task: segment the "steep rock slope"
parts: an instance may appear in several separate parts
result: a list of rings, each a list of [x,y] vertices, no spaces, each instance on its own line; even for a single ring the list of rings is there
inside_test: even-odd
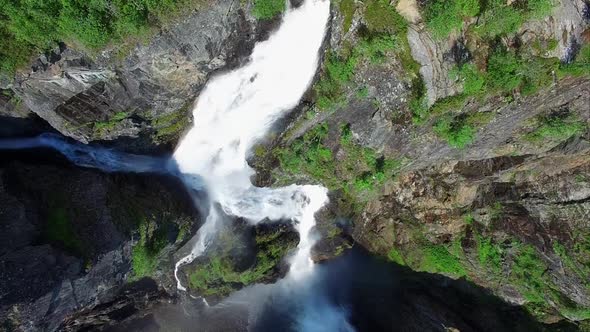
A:
[[[100,141],[114,142],[123,149],[147,152],[157,150],[157,146],[174,144],[190,123],[192,105],[196,96],[210,75],[217,70],[234,67],[248,55],[256,38],[264,37],[262,33],[272,27],[270,23],[260,24],[250,15],[249,4],[228,0],[200,5],[198,9],[174,23],[169,25],[145,44],[140,44],[121,58],[122,51],[116,48],[108,48],[97,54],[87,53],[63,44],[46,55],[42,55],[31,67],[30,71],[22,71],[15,76],[14,81],[2,84],[6,95],[14,96],[11,103],[4,104],[2,113],[18,115],[28,111],[43,119],[60,132],[81,142]],[[16,104],[25,109],[19,113],[14,110]]]
[[[73,167],[53,153],[45,151],[33,151],[13,155],[6,154],[0,166],[0,218],[2,246],[0,250],[1,282],[0,320],[7,329],[15,328],[27,330],[54,330],[65,316],[77,310],[96,305],[116,295],[123,284],[146,276],[156,277],[163,286],[172,289],[174,284],[170,271],[173,267],[172,254],[198,227],[198,217],[191,199],[177,180],[155,175],[109,174]]]
[[[590,121],[590,91],[586,3],[564,0],[539,12],[493,6],[479,11],[479,19],[461,20],[449,39],[437,36],[432,17],[421,18],[435,2],[407,3],[374,0],[365,2],[341,1],[334,8],[330,44],[319,79],[283,135],[257,148],[251,162],[260,170],[259,183],[281,185],[292,182],[319,182],[332,189],[331,204],[317,229],[325,238],[315,249],[318,261],[340,254],[353,241],[393,261],[418,270],[464,278],[488,288],[511,303],[522,305],[546,323],[565,318],[575,321],[589,320],[588,285],[588,222],[588,125]],[[521,10],[523,20],[507,31],[494,26],[492,14],[507,10]]]

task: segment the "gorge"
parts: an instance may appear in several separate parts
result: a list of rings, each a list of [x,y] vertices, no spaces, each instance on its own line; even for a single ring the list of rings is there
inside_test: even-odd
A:
[[[122,2],[104,0],[86,4],[64,1],[2,3],[0,34],[5,37],[0,65],[0,330],[13,331],[584,331],[590,328],[590,33],[590,4],[580,0],[529,0],[511,3],[478,1],[294,0],[136,2],[132,10]],[[33,30],[18,30],[37,25],[46,29],[51,47],[39,45]],[[36,60],[18,58],[12,43],[26,44]],[[64,22],[76,7],[80,29],[70,30]],[[90,45],[95,27],[106,29],[104,42]],[[41,14],[54,15],[56,26],[46,26]]]

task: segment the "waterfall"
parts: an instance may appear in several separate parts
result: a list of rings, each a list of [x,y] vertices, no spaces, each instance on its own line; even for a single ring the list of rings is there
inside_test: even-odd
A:
[[[95,168],[105,172],[159,173],[176,173],[176,171],[168,166],[168,158],[163,158],[119,152],[115,150],[101,147],[88,145],[69,140],[61,136],[54,134],[44,134],[31,138],[0,139],[0,150],[15,150],[37,148],[50,148],[58,151],[70,161],[75,164],[82,167]]]
[[[287,8],[279,28],[269,39],[256,45],[248,63],[243,67],[216,77],[209,82],[200,95],[193,111],[195,124],[177,148],[173,157],[188,186],[204,186],[210,199],[206,221],[197,234],[197,240],[190,254],[178,261],[175,270],[176,277],[179,267],[192,261],[204,252],[216,231],[218,223],[227,215],[241,217],[254,224],[264,219],[274,220],[289,219],[293,221],[300,236],[298,251],[291,262],[289,278],[297,279],[306,275],[313,265],[309,256],[314,242],[310,232],[315,224],[314,214],[328,201],[326,188],[312,185],[294,185],[275,189],[254,187],[249,179],[254,173],[245,160],[253,145],[267,133],[271,125],[286,112],[296,106],[310,85],[318,66],[319,52],[324,37],[329,14],[330,0],[306,0],[299,8]],[[177,288],[184,289],[177,277]],[[199,180],[195,182],[194,175],[199,175]]]

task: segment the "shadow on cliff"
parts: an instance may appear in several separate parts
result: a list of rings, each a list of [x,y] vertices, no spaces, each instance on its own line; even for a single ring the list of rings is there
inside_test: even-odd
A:
[[[404,267],[371,256],[361,249],[354,248],[335,260],[317,266],[312,279],[295,289],[286,290],[282,282],[272,285],[258,285],[241,290],[217,305],[203,309],[200,299],[185,298],[173,304],[161,304],[138,315],[130,316],[118,323],[112,321],[108,331],[159,331],[163,330],[234,331],[348,331],[350,327],[357,331],[562,331],[579,331],[578,327],[572,323],[564,322],[552,325],[540,324],[521,307],[511,305],[492,295],[484,289],[464,280],[455,280],[438,275],[416,272]],[[310,320],[320,321],[321,325],[315,325],[305,324]],[[334,319],[346,320],[345,324],[333,324]]]

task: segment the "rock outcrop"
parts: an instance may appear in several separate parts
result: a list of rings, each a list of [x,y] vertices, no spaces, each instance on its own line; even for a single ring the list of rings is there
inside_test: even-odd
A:
[[[62,44],[48,55],[43,55],[34,63],[30,72],[18,74],[10,87],[21,104],[63,134],[85,143],[92,141],[104,141],[125,149],[142,152],[153,152],[159,146],[174,145],[190,123],[193,102],[206,81],[216,71],[234,66],[249,55],[257,34],[269,27],[257,24],[240,2],[225,0],[208,4],[161,31],[145,45],[139,45],[121,60],[119,55],[122,50],[108,49],[97,55],[90,55]],[[15,114],[10,108],[1,113]]]
[[[0,266],[0,320],[7,329],[16,328],[27,331],[55,330],[63,318],[75,311],[93,307],[114,297],[125,283],[145,275],[156,278],[162,286],[174,291],[173,264],[170,256],[198,226],[198,218],[191,199],[177,180],[151,175],[109,174],[73,167],[55,154],[42,151],[33,151],[8,155],[4,153],[0,169],[0,225],[1,229]]]

